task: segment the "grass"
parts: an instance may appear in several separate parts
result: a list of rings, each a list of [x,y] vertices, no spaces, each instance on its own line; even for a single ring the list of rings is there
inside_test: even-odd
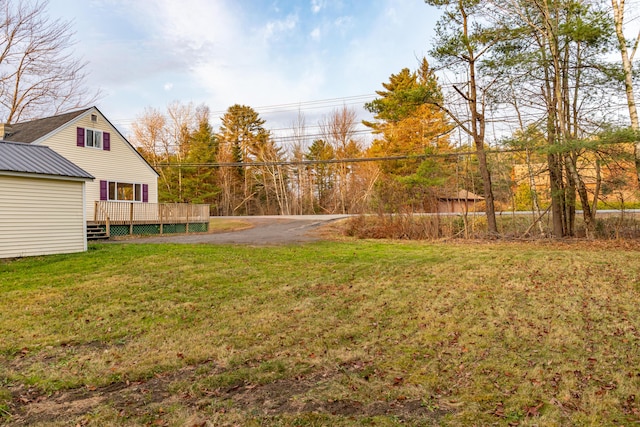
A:
[[[1,261],[0,269],[0,421],[12,425],[205,425],[376,425],[627,425],[640,422],[640,304],[639,250],[605,244],[583,247],[573,244],[440,244],[361,241],[264,248],[197,245],[93,245],[87,253]]]

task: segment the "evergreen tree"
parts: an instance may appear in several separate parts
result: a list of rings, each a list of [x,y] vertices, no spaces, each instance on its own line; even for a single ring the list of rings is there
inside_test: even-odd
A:
[[[488,234],[494,235],[498,234],[491,174],[486,152],[487,108],[487,95],[492,89],[494,83],[484,77],[479,71],[479,66],[484,58],[491,53],[493,47],[501,34],[488,20],[490,11],[487,4],[478,0],[424,0],[428,4],[442,8],[444,12],[436,27],[436,42],[430,54],[442,65],[453,71],[460,71],[456,74],[463,78],[453,86],[455,93],[445,100],[429,99],[429,101],[445,112],[450,119],[468,136],[474,146],[483,185]]]
[[[255,213],[258,207],[255,202],[256,190],[254,186],[256,181],[256,169],[250,165],[255,161],[260,144],[264,144],[270,137],[269,132],[264,128],[265,120],[259,117],[258,113],[249,106],[236,104],[228,108],[222,119],[222,123],[218,135],[220,149],[218,158],[220,162],[242,163],[244,165],[233,168],[228,168],[219,175],[220,183],[223,187],[222,192],[222,210],[227,214],[234,214],[239,213],[250,214]]]
[[[379,97],[364,106],[374,114],[375,122],[363,121],[365,125],[373,129],[374,134],[378,135],[369,149],[368,156],[380,157],[441,154],[450,151],[447,134],[452,130],[442,110],[426,100],[442,100],[442,94],[436,78],[427,61],[423,59],[418,70],[413,72],[406,68],[399,73],[391,75],[388,83],[382,83],[385,90],[377,91]],[[422,159],[388,161],[382,162],[380,167],[383,174],[377,185],[379,198],[386,209],[396,210],[400,208],[406,208],[407,202],[417,209],[429,209],[431,204],[409,194],[431,194],[430,199],[435,200],[434,194],[439,191],[446,180],[447,163],[445,159],[435,160],[420,160]],[[431,176],[440,174],[440,179],[423,179],[427,175]],[[399,196],[398,192],[405,192],[406,197]]]
[[[558,237],[574,235],[576,210],[579,201],[587,234],[592,235],[595,230],[595,211],[591,208],[595,192],[591,196],[587,184],[588,179],[582,172],[585,163],[593,162],[594,156],[590,141],[604,125],[602,108],[613,94],[613,73],[605,58],[613,48],[614,31],[610,17],[597,3],[589,0],[559,0],[551,2],[543,0],[495,3],[495,21],[509,37],[496,38],[495,47],[483,65],[484,73],[498,81],[504,81],[508,75],[508,87],[514,91],[514,99],[519,99],[519,107],[526,106],[546,139],[553,226],[553,234]],[[522,94],[530,95],[525,101]]]
[[[217,183],[217,169],[210,164],[215,163],[218,152],[218,141],[209,122],[209,111],[207,107],[202,107],[197,111],[198,121],[198,128],[189,135],[189,150],[186,156],[186,162],[189,166],[185,167],[184,186],[188,201],[192,203],[203,203],[212,205],[216,204],[220,189]],[[216,207],[211,206],[212,210]]]
[[[309,171],[311,175],[314,188],[316,204],[315,202],[316,209],[320,212],[324,212],[330,210],[328,205],[331,192],[332,192],[336,173],[334,164],[326,163],[322,162],[335,159],[335,151],[332,146],[321,139],[318,139],[313,142],[305,156],[306,160],[319,162],[308,166]]]

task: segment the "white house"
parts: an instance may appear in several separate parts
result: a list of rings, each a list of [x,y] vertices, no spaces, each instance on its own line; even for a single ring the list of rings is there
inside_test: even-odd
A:
[[[85,187],[94,177],[48,147],[17,143],[0,142],[0,258],[16,257],[87,251],[85,204]]]
[[[93,221],[95,202],[101,200],[157,203],[158,199],[157,182],[158,174],[117,129],[106,118],[95,106],[78,111],[32,121],[0,126],[0,140],[28,143],[37,146],[47,146],[93,176],[95,180],[86,184],[86,217],[88,221]]]

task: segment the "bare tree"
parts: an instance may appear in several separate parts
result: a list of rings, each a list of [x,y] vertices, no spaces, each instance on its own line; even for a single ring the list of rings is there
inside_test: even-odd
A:
[[[611,0],[616,34],[618,41],[618,46],[621,56],[622,63],[625,82],[625,92],[627,97],[632,129],[637,130],[640,128],[637,109],[633,89],[633,60],[637,50],[640,39],[640,32],[632,41],[633,46],[630,53],[627,47],[627,41],[624,35],[623,31],[625,8],[625,0]]]
[[[184,177],[183,163],[191,150],[192,134],[196,131],[198,124],[198,109],[206,108],[203,106],[195,107],[193,103],[183,104],[177,101],[168,105],[166,115],[157,109],[147,108],[132,124],[132,142],[157,171],[160,175],[161,184],[159,196],[161,200],[176,202],[185,202],[185,196],[183,183]]]
[[[335,153],[336,159],[347,159],[359,157],[362,151],[361,143],[356,137],[357,114],[353,109],[343,106],[342,108],[333,110],[329,115],[322,118],[319,124],[323,138],[328,143],[333,147]],[[357,195],[351,192],[354,177],[352,167],[348,164],[344,162],[340,162],[338,166],[338,181],[335,186],[336,193],[334,194],[336,201],[333,212],[348,213]]]
[[[183,169],[181,165],[188,154],[190,150],[189,145],[192,133],[196,128],[198,121],[193,103],[183,104],[176,100],[168,105],[167,109],[168,121],[168,131],[170,136],[171,144],[175,147],[174,152],[178,164],[177,179],[177,200],[184,203],[183,182]]]
[[[291,215],[291,200],[288,182],[288,176],[291,168],[279,164],[284,160],[283,150],[276,146],[272,138],[268,138],[260,143],[254,148],[256,160],[265,164],[258,168],[259,172],[254,178],[261,179],[262,189],[262,209],[264,213],[269,214]],[[274,199],[278,206],[273,206],[272,199]]]
[[[632,129],[636,131],[640,129],[640,126],[637,109],[633,88],[633,60],[636,53],[640,39],[640,32],[632,41],[632,47],[630,53],[627,47],[627,40],[624,35],[623,29],[625,13],[625,0],[611,0],[613,13],[615,30],[618,42],[618,46],[621,56],[624,78],[625,90]],[[640,186],[640,143],[636,143],[634,150],[635,164],[638,183]]]
[[[84,84],[86,76],[86,63],[75,57],[71,48],[74,46],[73,33],[70,23],[58,19],[52,20],[47,15],[47,1],[27,0],[0,0],[0,83],[0,104],[3,109],[0,118],[8,124],[45,115],[56,114],[94,104],[99,95],[98,91],[92,94]]]
[[[166,128],[166,118],[159,110],[151,108],[146,108],[143,114],[136,119],[132,124],[132,143],[136,146],[138,150],[160,175],[160,185],[162,190],[171,193],[172,184],[168,169],[160,166],[164,163],[168,162],[172,151]]]
[[[241,178],[238,174],[236,168],[228,167],[219,167],[217,175],[217,180],[220,186],[221,190],[219,205],[219,214],[226,216],[233,215],[235,207],[239,205],[241,198]],[[226,141],[222,140],[220,144],[216,159],[217,163],[233,163],[237,160],[233,149],[233,145]]]
[[[296,119],[291,123],[292,137],[293,142],[290,150],[289,155],[293,161],[300,163],[291,169],[292,177],[295,176],[295,181],[292,180],[292,189],[295,195],[292,201],[292,208],[294,213],[298,214],[313,213],[314,209],[314,201],[311,180],[310,168],[305,167],[301,164],[305,159],[305,153],[309,147],[307,131],[306,120],[304,113],[299,110]]]

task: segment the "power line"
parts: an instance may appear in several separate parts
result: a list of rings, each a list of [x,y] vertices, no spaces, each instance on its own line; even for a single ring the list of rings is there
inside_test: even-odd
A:
[[[336,159],[300,160],[267,161],[237,162],[218,162],[196,163],[161,163],[156,166],[160,167],[244,167],[267,166],[302,166],[328,164],[357,163],[370,162],[409,160],[418,160],[430,158],[444,158],[468,156],[477,154],[477,151],[465,151],[463,152],[439,153],[408,155],[376,157],[358,158]],[[484,150],[488,154],[522,152],[528,150],[528,148],[512,148],[514,149],[492,150]]]
[[[513,133],[514,129],[520,129],[521,119],[527,124],[538,122],[543,119],[546,111],[543,107],[533,102],[528,102],[518,114],[513,113],[513,110],[509,111],[506,105],[500,109],[500,113],[486,112],[486,124],[493,124],[494,140],[499,140],[501,135],[508,133]],[[337,107],[348,105],[361,104],[380,96],[376,93],[365,94],[305,101],[266,105],[252,108],[262,114],[292,113],[305,110]],[[296,142],[308,141],[326,137],[322,133],[317,131],[322,128],[321,124],[305,126],[301,129],[311,129],[314,133],[287,134],[288,131],[296,132],[296,125],[292,123],[292,127],[282,127],[267,129],[272,133],[271,137],[274,142],[283,146]],[[607,111],[601,114],[620,117],[619,111],[623,111],[626,107],[626,103],[617,96],[607,102]],[[374,137],[372,130],[359,128],[354,131],[353,136]],[[138,119],[122,119],[113,121],[126,127]],[[211,115],[224,115],[228,110],[212,111]],[[441,84],[442,88],[452,87],[454,83]],[[169,144],[169,147],[176,147],[180,144]],[[220,120],[214,120],[211,124],[217,124]]]
[[[348,105],[362,104],[379,96],[376,92],[367,94],[353,95],[343,97],[327,98],[323,99],[267,105],[256,107],[250,107],[257,112],[266,115],[281,113],[292,113],[299,111],[337,107]],[[501,122],[518,123],[518,116],[514,114],[507,114],[495,115],[487,114],[487,121],[492,120]],[[539,114],[543,116],[545,110],[539,112],[541,113],[537,113],[530,111],[521,111],[521,117],[530,120],[539,118]],[[627,108],[626,102],[624,100],[617,102],[610,102],[607,106],[610,111]],[[112,123],[127,127],[138,119],[124,119],[114,119]],[[535,103],[529,102],[524,110],[534,110],[541,109]],[[210,111],[211,116],[221,116],[225,114],[227,110]],[[441,83],[441,87],[445,89],[452,86],[456,83]],[[289,128],[275,128],[271,131],[287,130]],[[215,119],[211,121],[217,123],[220,119]]]
[[[294,111],[300,109],[320,108],[343,105],[349,103],[353,104],[357,101],[360,102],[370,99],[376,96],[376,94],[367,94],[363,95],[358,95],[335,98],[331,98],[319,100],[306,101],[295,103],[277,104],[252,108],[258,112],[268,113],[273,112],[281,112]],[[212,114],[222,114],[226,113],[226,110],[222,111],[212,112]]]
[[[344,105],[352,105],[370,100],[378,95],[373,93],[371,94],[365,94],[315,100],[268,105],[257,107],[250,107],[257,112],[267,114],[285,112],[294,112],[300,110],[324,108],[337,107]],[[137,119],[114,119],[113,122],[118,124],[133,123]],[[212,116],[223,116],[228,110],[209,111]]]
[[[272,135],[271,140],[276,143],[283,145],[300,141],[308,141],[320,139],[325,140],[327,135],[320,133],[314,133],[316,134],[294,135],[284,135],[276,136]],[[368,134],[372,134],[372,131],[367,129],[361,129],[359,130],[354,130],[348,135],[349,139],[353,139],[353,137],[360,136]],[[178,148],[182,145],[176,142],[174,143],[162,144],[162,147],[174,148]]]

